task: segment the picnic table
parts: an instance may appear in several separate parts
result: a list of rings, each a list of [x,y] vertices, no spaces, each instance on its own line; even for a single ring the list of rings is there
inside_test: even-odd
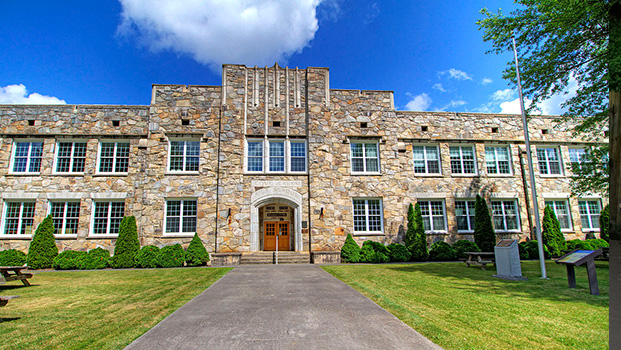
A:
[[[473,265],[478,266],[485,270],[485,266],[488,264],[495,264],[495,252],[465,252],[463,253],[469,255],[465,262],[467,266]]]
[[[0,266],[0,284],[5,284],[6,282],[19,280],[26,286],[31,286],[27,279],[34,277],[32,273],[22,273],[22,270],[26,269],[26,266]]]

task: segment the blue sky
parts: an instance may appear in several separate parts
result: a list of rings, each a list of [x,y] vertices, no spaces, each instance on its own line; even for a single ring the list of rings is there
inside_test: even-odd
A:
[[[330,67],[330,87],[394,91],[396,109],[402,110],[442,110],[462,112],[519,113],[516,89],[501,78],[501,72],[513,55],[484,54],[492,45],[483,42],[476,21],[482,17],[478,11],[485,6],[493,12],[501,7],[505,13],[516,7],[511,1],[438,1],[252,0],[212,1],[208,0],[32,1],[0,1],[0,103],[44,103],[148,105],[152,83],[221,85],[221,63],[271,66],[277,61],[283,67]],[[561,97],[545,102],[541,107],[544,114],[558,114]]]

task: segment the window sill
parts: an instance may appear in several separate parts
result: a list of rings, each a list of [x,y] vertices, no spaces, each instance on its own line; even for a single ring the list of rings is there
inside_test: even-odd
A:
[[[425,231],[425,234],[428,235],[447,235],[450,234],[446,231]]]
[[[415,171],[414,175],[418,177],[444,177],[443,174],[439,173],[416,173]]]
[[[41,172],[10,172],[6,175],[9,176],[41,176]]]
[[[492,177],[505,178],[512,177],[515,175],[513,174],[489,174],[488,172],[487,177]]]
[[[353,235],[356,236],[382,236],[386,234],[382,232],[381,232],[354,232]]]
[[[85,238],[90,239],[114,239],[118,238],[118,234],[92,234]]]
[[[457,234],[462,235],[470,235],[474,234],[474,231],[473,230],[465,231],[467,230],[462,231],[459,231],[458,229]]]
[[[498,234],[520,234],[523,232],[520,230],[509,230],[511,231],[505,230],[496,230],[494,231]]]
[[[66,239],[75,239],[77,238],[77,234],[56,234],[54,235],[55,239],[59,240]]]
[[[83,172],[79,173],[58,173],[54,172],[50,175],[55,176],[64,176],[71,177],[76,176],[74,177],[81,176],[87,175]]]
[[[0,234],[0,239],[11,240],[11,239],[24,240],[30,240],[32,239],[32,235],[14,234]]]
[[[92,176],[94,177],[127,177],[129,174],[126,172],[122,172],[124,173],[97,173]]]
[[[459,177],[470,178],[479,177],[479,174],[465,174],[455,173],[451,173],[451,176],[455,177]]]
[[[543,178],[562,178],[566,176],[562,174],[561,174],[540,174],[540,177]]]
[[[160,237],[165,238],[192,238],[194,237],[194,233],[171,233],[169,234],[164,234]]]
[[[351,175],[354,176],[380,176],[383,174],[379,172],[376,173],[374,173],[368,172],[370,173],[358,172],[352,172]]]
[[[164,174],[167,175],[183,175],[196,176],[200,175],[200,172],[196,171],[197,172],[187,172],[181,171],[177,172],[173,171],[168,171]]]
[[[269,175],[276,176],[307,176],[308,172],[288,172],[290,173],[284,172],[249,172],[245,171],[244,175],[266,175],[271,176]]]

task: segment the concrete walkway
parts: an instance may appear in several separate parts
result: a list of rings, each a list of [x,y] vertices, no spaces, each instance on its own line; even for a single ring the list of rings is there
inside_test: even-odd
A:
[[[442,349],[437,346],[370,300],[315,265],[250,265],[237,267],[198,296],[183,306],[131,344],[126,349],[324,349]]]

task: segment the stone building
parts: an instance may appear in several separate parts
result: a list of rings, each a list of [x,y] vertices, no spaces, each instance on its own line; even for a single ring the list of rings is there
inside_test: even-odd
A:
[[[142,245],[188,244],[195,231],[211,253],[247,253],[276,250],[315,254],[318,262],[339,251],[348,232],[360,243],[368,238],[386,243],[401,241],[408,204],[417,202],[422,206],[428,241],[472,239],[474,198],[479,193],[488,200],[498,237],[529,238],[534,223],[529,205],[530,189],[520,115],[395,111],[392,92],[330,89],[328,68],[264,68],[223,65],[222,86],[153,85],[150,106],[86,105],[0,105],[0,180],[1,205],[0,247],[27,250],[34,228],[50,213],[55,220],[57,243],[61,249],[87,250],[100,246],[112,251],[121,217],[135,214]],[[567,239],[582,238],[589,232],[599,232],[598,213],[607,200],[597,195],[580,198],[571,196],[569,184],[572,175],[570,167],[593,142],[571,134],[571,124],[560,128],[549,115],[530,118],[530,131],[540,209],[547,203],[555,210]]]

